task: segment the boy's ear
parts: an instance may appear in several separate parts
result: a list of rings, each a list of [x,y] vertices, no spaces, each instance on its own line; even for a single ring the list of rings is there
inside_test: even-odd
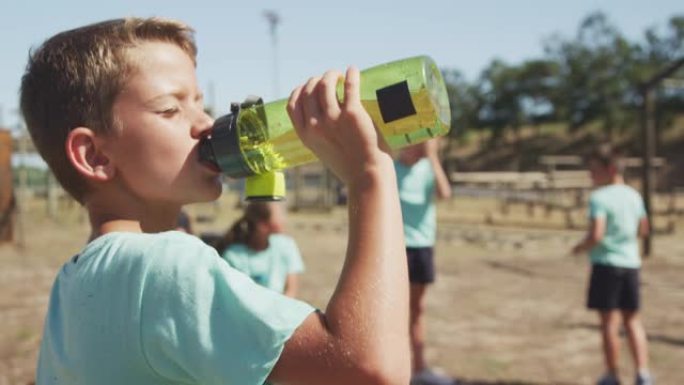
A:
[[[115,167],[108,157],[104,153],[100,145],[100,141],[91,129],[84,127],[77,127],[69,132],[66,142],[66,153],[67,157],[76,170],[87,179],[97,181],[103,182],[111,180],[115,174]]]

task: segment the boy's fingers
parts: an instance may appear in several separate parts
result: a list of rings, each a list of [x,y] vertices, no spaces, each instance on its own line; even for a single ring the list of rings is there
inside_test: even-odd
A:
[[[302,107],[301,97],[300,97],[303,87],[299,86],[293,90],[290,96],[287,106],[287,110],[290,117],[296,130],[299,131],[304,128],[304,119]]]
[[[355,106],[360,103],[360,96],[359,92],[360,84],[360,74],[358,69],[354,66],[350,66],[347,70],[344,84],[345,94],[344,103],[345,107]]]
[[[302,91],[304,124],[309,128],[318,126],[321,119],[321,111],[318,99],[316,95],[317,90],[317,86],[321,79],[321,77],[313,77],[305,84]]]
[[[338,118],[340,113],[340,105],[336,91],[338,82],[344,77],[339,71],[327,71],[323,76],[319,85],[321,87],[321,91],[319,94],[319,100],[323,113],[329,118],[334,120]]]

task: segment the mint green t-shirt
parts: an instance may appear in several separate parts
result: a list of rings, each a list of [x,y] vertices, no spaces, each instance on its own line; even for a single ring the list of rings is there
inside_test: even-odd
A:
[[[37,384],[147,384],[213,384],[258,385],[263,384],[279,357],[285,343],[300,324],[314,309],[308,305],[257,285],[248,277],[230,267],[214,250],[195,237],[175,231],[156,234],[110,233],[93,240],[75,257],[61,268],[52,288],[37,368]]]
[[[434,199],[435,175],[429,159],[423,158],[411,166],[406,166],[396,159],[394,163],[397,176],[399,195],[404,225],[405,242],[407,247],[431,247],[435,245],[436,231],[436,215]]]
[[[304,267],[299,250],[295,242],[291,237],[280,234],[271,234],[269,238],[269,244],[266,249],[259,251],[252,250],[246,244],[232,244],[222,253],[222,257],[233,267],[249,276],[258,284],[281,293],[284,292],[287,275],[300,273],[304,271]]]
[[[599,188],[590,194],[589,205],[589,215],[590,219],[604,218],[606,225],[605,234],[600,243],[590,250],[590,258],[592,263],[626,268],[638,268],[641,264],[638,241],[638,230],[640,221],[646,214],[642,198],[638,192],[631,187],[623,184],[614,184]]]

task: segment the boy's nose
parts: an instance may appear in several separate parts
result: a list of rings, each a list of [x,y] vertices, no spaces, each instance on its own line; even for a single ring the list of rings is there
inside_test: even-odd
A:
[[[199,139],[207,135],[208,131],[212,129],[214,119],[203,110],[200,110],[196,115],[191,128],[191,136],[195,139]]]

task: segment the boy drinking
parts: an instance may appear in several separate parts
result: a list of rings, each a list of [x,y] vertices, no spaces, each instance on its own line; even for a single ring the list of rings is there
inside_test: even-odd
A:
[[[188,203],[215,200],[222,190],[217,170],[198,161],[198,141],[210,131],[213,121],[205,112],[195,73],[196,48],[190,27],[172,20],[129,18],[106,21],[54,35],[31,54],[21,85],[21,108],[35,145],[65,189],[88,210],[92,231],[89,243],[60,269],[51,292],[37,370],[37,384],[260,384],[265,381],[306,384],[404,384],[409,381],[408,290],[400,211],[392,160],[359,99],[359,71],[351,67],[344,77],[345,99],[340,104],[334,90],[342,74],[333,70],[312,78],[292,92],[287,109],[301,139],[348,187],[350,231],[345,265],[336,289],[324,311],[315,311],[311,306],[262,287],[230,267],[210,246],[183,232],[173,231],[181,207]]]

